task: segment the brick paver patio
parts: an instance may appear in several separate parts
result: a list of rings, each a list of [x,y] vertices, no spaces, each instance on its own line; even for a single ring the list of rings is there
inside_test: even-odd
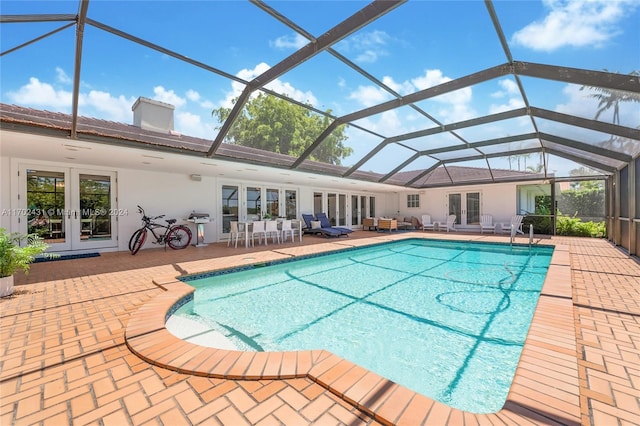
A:
[[[384,388],[368,374],[331,358],[323,359],[328,374],[281,379],[235,380],[187,374],[144,361],[128,348],[125,333],[130,322],[139,317],[141,308],[170,295],[172,285],[158,286],[181,274],[332,249],[409,236],[360,231],[338,241],[306,236],[303,243],[288,243],[252,249],[226,247],[226,242],[181,251],[145,250],[133,257],[127,253],[103,253],[100,257],[33,264],[29,276],[18,275],[15,295],[0,300],[0,424],[102,425],[261,424],[422,424],[544,424],[633,425],[640,422],[640,265],[603,239],[557,238],[542,241],[558,246],[505,409],[494,415],[477,416],[454,410],[396,386]],[[505,241],[505,237],[427,233],[418,232],[421,237]],[[335,391],[350,380],[356,381],[342,393]],[[371,392],[375,390],[377,398],[372,404]]]

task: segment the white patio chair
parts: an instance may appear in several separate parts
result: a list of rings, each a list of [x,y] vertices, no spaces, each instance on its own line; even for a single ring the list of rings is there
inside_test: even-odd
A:
[[[446,223],[442,223],[439,225],[439,229],[446,228],[446,229],[448,233],[450,229],[455,231],[455,227],[456,215],[449,215]]]
[[[511,217],[510,223],[501,223],[500,225],[501,229],[501,233],[505,233],[510,234],[514,228],[514,234],[512,235],[519,234],[524,234],[522,227],[523,215],[515,215]]]
[[[252,245],[255,245],[255,241],[256,235],[259,239],[259,244],[262,244],[262,238],[264,235],[265,241],[265,245],[267,244],[266,240],[267,240],[265,225],[265,221],[253,221],[252,224],[251,238]]]
[[[277,240],[277,243],[280,243],[280,231],[278,228],[278,222],[274,220],[268,220],[264,222],[265,224],[265,245],[268,245],[267,240],[270,235],[274,244]]]
[[[421,216],[422,223],[422,227],[423,231],[429,229],[434,230],[434,223],[432,223],[431,218],[431,216],[426,214]]]
[[[293,219],[292,218],[291,223],[293,239],[295,240],[296,233],[299,237],[299,241],[302,242],[303,230],[303,220]]]
[[[493,219],[491,215],[481,215],[480,224],[481,235],[482,234],[483,234],[485,230],[489,231],[489,230],[493,231],[494,234],[496,230],[496,224],[493,223]]]
[[[282,235],[282,242],[286,242],[288,238],[288,236],[290,236],[293,242],[295,240],[295,236],[294,231],[292,227],[292,221],[287,219],[282,221],[281,233]]]
[[[230,228],[227,246],[227,248],[234,239],[235,243],[235,247],[237,248],[237,244],[240,232],[239,229],[238,222],[236,221],[230,221]]]

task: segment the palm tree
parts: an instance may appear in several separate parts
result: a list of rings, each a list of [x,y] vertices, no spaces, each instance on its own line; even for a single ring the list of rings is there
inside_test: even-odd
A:
[[[581,90],[588,88],[596,92],[588,96],[599,100],[598,110],[595,116],[596,121],[602,113],[613,107],[613,116],[612,123],[620,125],[619,106],[621,102],[640,102],[640,95],[633,93],[624,91],[593,86],[583,86],[579,89]],[[629,75],[631,76],[640,77],[640,71],[634,70]]]
[[[598,109],[594,118],[597,120],[601,114],[610,109],[613,109],[612,124],[620,125],[620,104],[624,102],[640,102],[640,94],[630,92],[593,86],[582,86],[580,90],[587,88],[595,92],[588,96],[598,100]],[[625,148],[626,143],[634,142],[626,138],[621,138],[612,134],[607,144],[614,145],[621,145],[617,147],[612,146],[613,149],[621,150],[628,152]],[[640,77],[640,71],[636,70],[629,73],[629,76]],[[606,69],[604,71],[609,72]]]

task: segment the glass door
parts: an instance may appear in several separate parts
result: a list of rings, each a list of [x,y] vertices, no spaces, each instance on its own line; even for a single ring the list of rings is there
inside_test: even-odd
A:
[[[361,226],[363,219],[367,217],[367,212],[366,214],[367,206],[367,197],[363,195],[351,195],[351,226]]]
[[[26,213],[26,219],[20,223],[21,233],[34,233],[42,237],[50,247],[50,251],[81,250],[117,246],[117,217],[127,213],[116,208],[115,173],[63,168],[52,166],[21,166],[19,173],[21,177],[21,193],[26,197],[20,197],[21,207]]]
[[[346,194],[327,193],[327,215],[332,226],[347,226],[347,211]]]
[[[353,226],[357,226],[361,224],[361,220],[360,218],[358,206],[359,205],[358,201],[359,199],[357,195],[352,195],[351,198],[351,225]]]
[[[223,185],[221,189],[221,201],[220,205],[222,210],[222,233],[227,235],[230,231],[230,225],[231,221],[239,221],[239,187],[235,185]]]
[[[465,212],[465,224],[470,225],[480,225],[480,192],[470,192],[466,194],[466,204],[464,212]]]
[[[464,226],[471,225],[479,225],[480,221],[480,192],[468,192],[464,193],[448,193],[448,215],[456,215],[456,225]]]
[[[71,250],[69,222],[65,213],[70,206],[68,190],[69,173],[68,169],[52,167],[34,168],[21,167],[20,173],[22,187],[20,194],[25,194],[26,198],[20,195],[21,207],[26,213],[20,217],[20,233],[38,234],[50,247],[50,251]]]
[[[244,215],[246,220],[250,222],[260,220],[262,217],[262,188],[254,186],[247,186],[245,191],[244,210]]]
[[[298,219],[297,191],[295,190],[285,189],[285,215],[286,219]]]
[[[67,217],[71,218],[72,249],[110,247],[117,245],[116,233],[117,227],[117,217],[128,214],[126,210],[116,208],[115,173],[109,172],[96,172],[88,170],[72,170],[71,177],[72,198],[73,206]]]
[[[253,221],[263,219],[274,219],[280,217],[280,188],[264,188],[256,186],[246,186],[245,197],[246,220]]]
[[[263,216],[267,218],[275,219],[281,216],[280,213],[280,190],[276,188],[268,188],[264,191],[266,191],[265,197],[267,201],[265,208],[263,212]]]
[[[222,225],[221,234],[228,234],[230,231],[230,224],[232,221],[249,222],[255,221],[266,217],[275,219],[284,216],[289,219],[296,219],[298,214],[298,199],[296,190],[289,189],[283,190],[280,188],[264,188],[259,186],[249,185],[242,185],[226,184],[221,186],[221,203]]]

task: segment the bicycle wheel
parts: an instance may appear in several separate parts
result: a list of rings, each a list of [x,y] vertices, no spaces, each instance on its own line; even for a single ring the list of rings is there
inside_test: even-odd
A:
[[[175,249],[182,249],[186,248],[189,244],[191,240],[192,235],[190,229],[183,225],[179,225],[172,228],[168,233],[166,237],[166,241],[170,248]]]
[[[136,254],[142,246],[146,240],[147,232],[146,228],[141,228],[134,233],[131,238],[129,242],[129,249],[132,255]]]

